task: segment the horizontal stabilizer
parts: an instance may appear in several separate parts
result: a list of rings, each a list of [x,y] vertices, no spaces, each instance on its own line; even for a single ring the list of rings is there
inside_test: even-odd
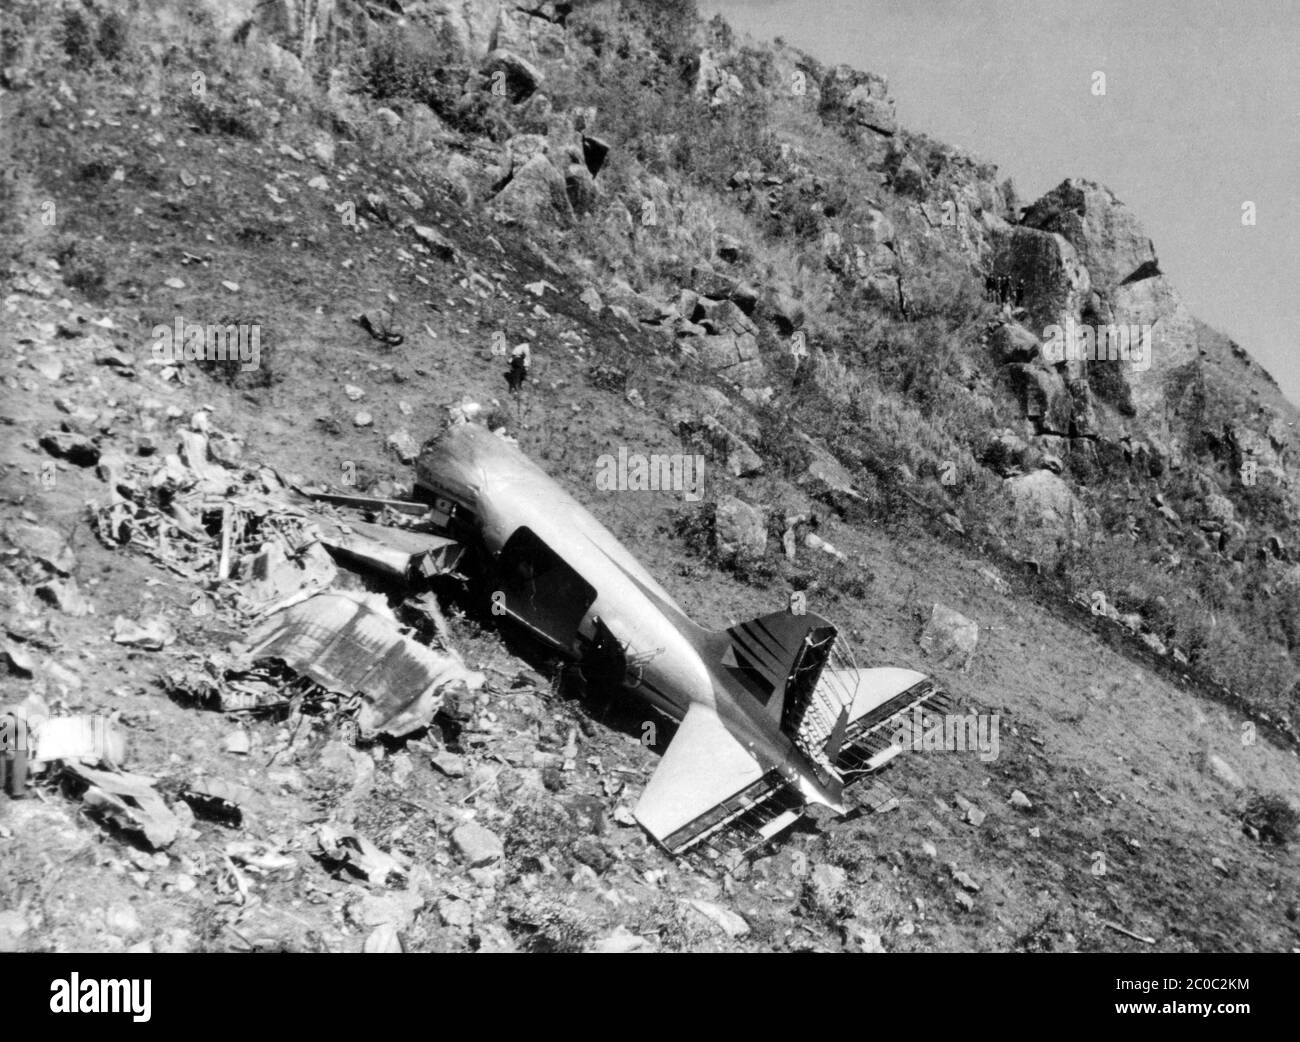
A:
[[[689,709],[660,764],[647,785],[635,809],[634,816],[661,844],[674,853],[682,851],[751,807],[781,783],[779,777],[769,779],[769,772],[731,735],[712,710],[696,704]]]
[[[874,772],[892,760],[898,751],[893,741],[897,718],[916,707],[937,712],[946,711],[949,696],[924,674],[903,668],[884,667],[860,670],[844,671],[842,676],[826,673],[845,686],[856,690],[847,731],[835,759],[836,768],[848,783],[861,776]]]

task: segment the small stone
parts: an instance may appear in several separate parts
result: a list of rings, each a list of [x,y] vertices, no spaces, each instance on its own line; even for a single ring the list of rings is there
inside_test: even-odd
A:
[[[962,891],[956,891],[954,896],[957,904],[966,911],[972,911],[974,908],[974,898],[969,894]]]
[[[975,827],[979,827],[986,818],[986,813],[958,793],[954,796],[954,800],[963,812],[963,820]]]
[[[248,755],[251,750],[251,741],[247,731],[240,729],[233,732],[222,741],[222,747],[225,752],[234,755]]]
[[[453,778],[459,778],[465,775],[465,762],[462,756],[445,750],[441,750],[429,758],[433,767],[448,777]]]
[[[29,927],[22,913],[16,910],[0,911],[0,952],[9,952],[16,951],[21,940],[28,931]]]
[[[373,417],[369,412],[361,411],[356,414],[353,421],[355,426],[361,428],[370,427],[373,423]]]
[[[686,903],[729,937],[734,939],[748,934],[750,930],[749,924],[739,915],[712,902],[698,899],[688,899]]]
[[[1032,809],[1033,805],[1029,798],[1020,790],[1016,789],[1012,793],[1009,800],[1010,804],[1018,809],[1027,810]]]
[[[344,386],[344,392],[347,398],[351,401],[360,401],[365,395],[364,390],[356,385],[349,384]]]
[[[500,868],[470,868],[466,874],[476,886],[486,889],[493,889],[501,879],[502,874]]]
[[[375,928],[366,939],[363,946],[363,953],[378,953],[401,954],[403,950],[397,929],[392,923],[383,923]]]
[[[406,429],[400,429],[387,437],[386,443],[394,452],[402,463],[407,464],[413,463],[419,454],[419,446],[413,436]]]
[[[857,919],[850,919],[842,925],[845,945],[853,952],[882,954],[886,952],[880,933],[871,929]]]
[[[4,653],[10,672],[23,677],[30,677],[34,675],[36,667],[35,659],[29,652],[18,644],[6,642],[3,647]]]
[[[118,903],[111,906],[105,914],[105,923],[109,931],[123,937],[129,937],[140,933],[144,930],[135,909],[132,905],[125,903]]]
[[[1212,774],[1221,782],[1230,788],[1237,789],[1242,788],[1244,783],[1235,769],[1223,758],[1215,754],[1210,754],[1207,758],[1207,764]]]
[[[176,276],[166,279],[164,284],[166,287],[175,290],[179,290],[184,289],[186,285],[184,281]]]
[[[452,835],[452,841],[462,859],[471,867],[482,867],[496,862],[503,856],[504,848],[501,839],[494,833],[476,822],[471,821],[457,828]]]
[[[652,950],[653,946],[646,938],[632,933],[620,924],[616,926],[611,934],[595,942],[592,952],[606,954],[644,952]]]
[[[437,903],[437,910],[444,925],[454,928],[469,928],[473,921],[473,912],[468,902],[454,898],[445,898]]]

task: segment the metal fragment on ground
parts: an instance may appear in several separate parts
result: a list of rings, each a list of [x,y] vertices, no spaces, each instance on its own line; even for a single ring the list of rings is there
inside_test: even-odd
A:
[[[82,803],[120,829],[139,834],[154,849],[164,848],[175,840],[180,830],[180,822],[154,788],[152,779],[137,775],[98,770],[70,760],[64,766],[64,771],[87,786],[82,796]]]
[[[357,719],[363,737],[381,732],[398,738],[427,725],[441,704],[443,689],[458,682],[475,691],[485,682],[482,674],[468,670],[457,654],[437,652],[402,634],[390,613],[379,611],[369,599],[333,592],[318,595],[273,614],[252,637],[250,656],[253,660],[275,659],[334,693],[346,696],[359,694],[363,702]]]

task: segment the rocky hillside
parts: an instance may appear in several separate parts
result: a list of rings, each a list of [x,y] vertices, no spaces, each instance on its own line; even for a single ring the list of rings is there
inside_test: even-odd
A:
[[[1297,945],[1293,799],[1300,706],[1300,580],[1295,409],[1247,352],[1190,316],[1136,217],[1105,187],[1072,179],[1027,206],[993,166],[898,126],[886,79],[699,22],[688,3],[358,3],[341,0],[187,3],[12,3],[0,17],[5,307],[3,504],[6,701],[54,713],[108,713],[133,739],[128,769],[155,780],[177,832],[161,845],[102,810],[73,772],[44,771],[35,782],[48,799],[0,800],[0,947],[494,948],[1249,949]],[[440,584],[441,641],[488,677],[414,739],[356,744],[336,705],[243,712],[194,696],[194,670],[226,685],[252,622],[248,596],[272,525],[239,530],[233,562],[205,481],[263,497],[294,483],[400,498],[418,445],[456,415],[503,427],[625,541],[699,621],[716,626],[781,606],[793,590],[854,634],[861,664],[910,665],[936,674],[966,707],[1002,715],[1000,758],[903,756],[889,771],[893,811],[813,825],[734,873],[664,857],[626,820],[653,764],[637,706],[575,692],[563,674],[497,629],[473,584]],[[706,455],[706,500],[598,491],[595,459],[620,448]],[[176,322],[260,330],[256,360],[162,359],[154,346]],[[978,644],[961,669],[916,641],[937,603],[978,623]],[[182,797],[214,782],[241,812],[237,825]],[[523,343],[532,364],[517,392],[503,377]]]

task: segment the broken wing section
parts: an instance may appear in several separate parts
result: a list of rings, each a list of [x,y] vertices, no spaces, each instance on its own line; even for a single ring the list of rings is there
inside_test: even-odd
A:
[[[380,732],[399,738],[427,724],[441,704],[441,692],[447,685],[461,681],[472,690],[483,684],[484,676],[468,670],[457,655],[437,652],[402,634],[392,616],[364,601],[341,593],[320,594],[276,613],[251,637],[253,660],[271,658],[283,661],[289,668],[329,690],[345,696],[361,695],[362,704],[357,720],[364,737]]]
[[[635,808],[634,816],[666,849],[675,854],[689,850],[788,789],[778,771],[765,769],[727,730],[713,711],[699,704],[690,707],[667,751]],[[757,829],[759,840],[774,835],[798,816],[797,809],[787,816],[785,807]]]

